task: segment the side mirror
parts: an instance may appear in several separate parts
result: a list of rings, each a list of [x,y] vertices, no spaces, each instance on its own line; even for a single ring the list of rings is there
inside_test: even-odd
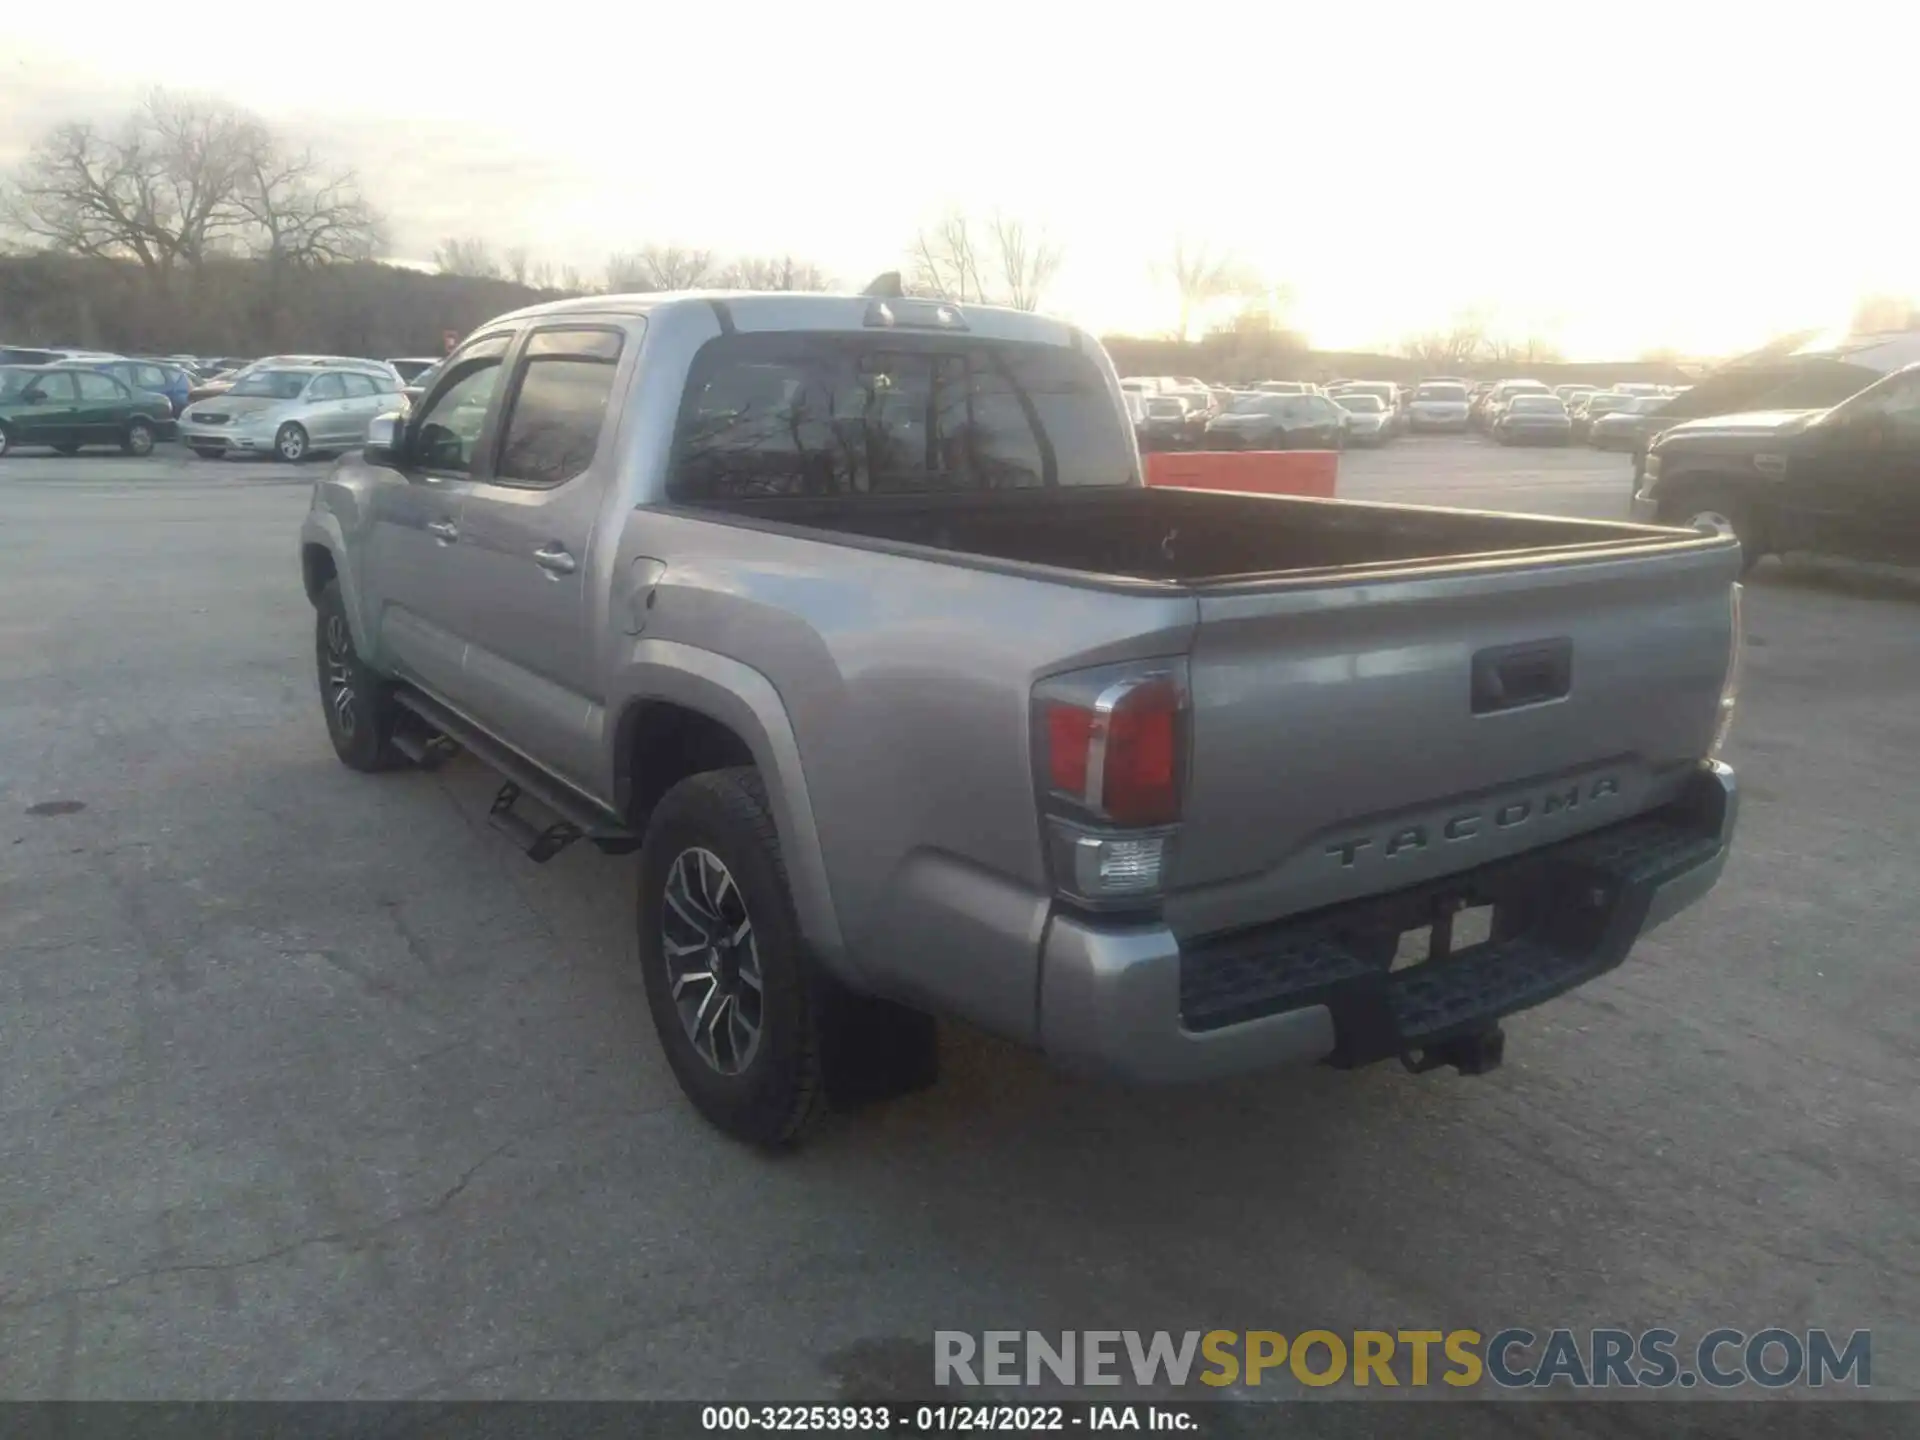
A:
[[[367,463],[397,468],[404,463],[406,428],[404,417],[398,411],[379,415],[369,422],[363,453]]]

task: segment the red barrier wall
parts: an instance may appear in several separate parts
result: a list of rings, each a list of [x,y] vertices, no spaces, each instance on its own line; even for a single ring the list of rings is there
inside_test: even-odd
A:
[[[1337,489],[1338,451],[1303,451],[1193,452],[1148,452],[1143,456],[1147,485],[1256,493],[1301,495],[1332,499]]]

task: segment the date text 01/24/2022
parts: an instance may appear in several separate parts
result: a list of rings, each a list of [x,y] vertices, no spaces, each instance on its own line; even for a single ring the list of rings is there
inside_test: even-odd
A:
[[[1195,1431],[1197,1420],[1185,1410],[1143,1405],[903,1405],[843,1405],[705,1406],[700,1413],[703,1431],[867,1432],[934,1433],[973,1432],[1017,1433],[1118,1430]]]

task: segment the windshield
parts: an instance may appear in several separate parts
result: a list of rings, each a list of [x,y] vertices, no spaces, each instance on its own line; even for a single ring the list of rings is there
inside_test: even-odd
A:
[[[1647,395],[1645,396],[1631,397],[1622,408],[1634,414],[1655,414],[1665,409],[1668,403],[1668,397]]]
[[[1461,402],[1467,399],[1467,392],[1464,386],[1450,384],[1432,384],[1419,387],[1415,395],[1416,400]]]
[[[1352,383],[1344,388],[1341,398],[1354,395],[1369,395],[1378,397],[1384,400],[1393,394],[1393,386],[1386,383]]]
[[[1337,403],[1346,410],[1359,413],[1379,413],[1385,409],[1384,401],[1377,395],[1366,393],[1347,393],[1334,397]]]
[[[1556,397],[1550,395],[1522,394],[1514,398],[1511,408],[1516,413],[1562,414],[1566,411],[1563,403]]]
[[[287,400],[298,398],[311,377],[305,373],[290,371],[259,371],[244,377],[228,392],[231,397],[259,397]]]

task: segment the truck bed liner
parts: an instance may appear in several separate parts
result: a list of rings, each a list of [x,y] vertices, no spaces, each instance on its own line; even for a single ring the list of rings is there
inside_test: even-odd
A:
[[[754,521],[1100,575],[1190,584],[1278,574],[1385,566],[1517,553],[1643,546],[1658,538],[1638,527],[1601,522],[1219,492],[1127,488],[1110,490],[1008,491],[961,495],[918,494],[750,499],[702,509]]]

